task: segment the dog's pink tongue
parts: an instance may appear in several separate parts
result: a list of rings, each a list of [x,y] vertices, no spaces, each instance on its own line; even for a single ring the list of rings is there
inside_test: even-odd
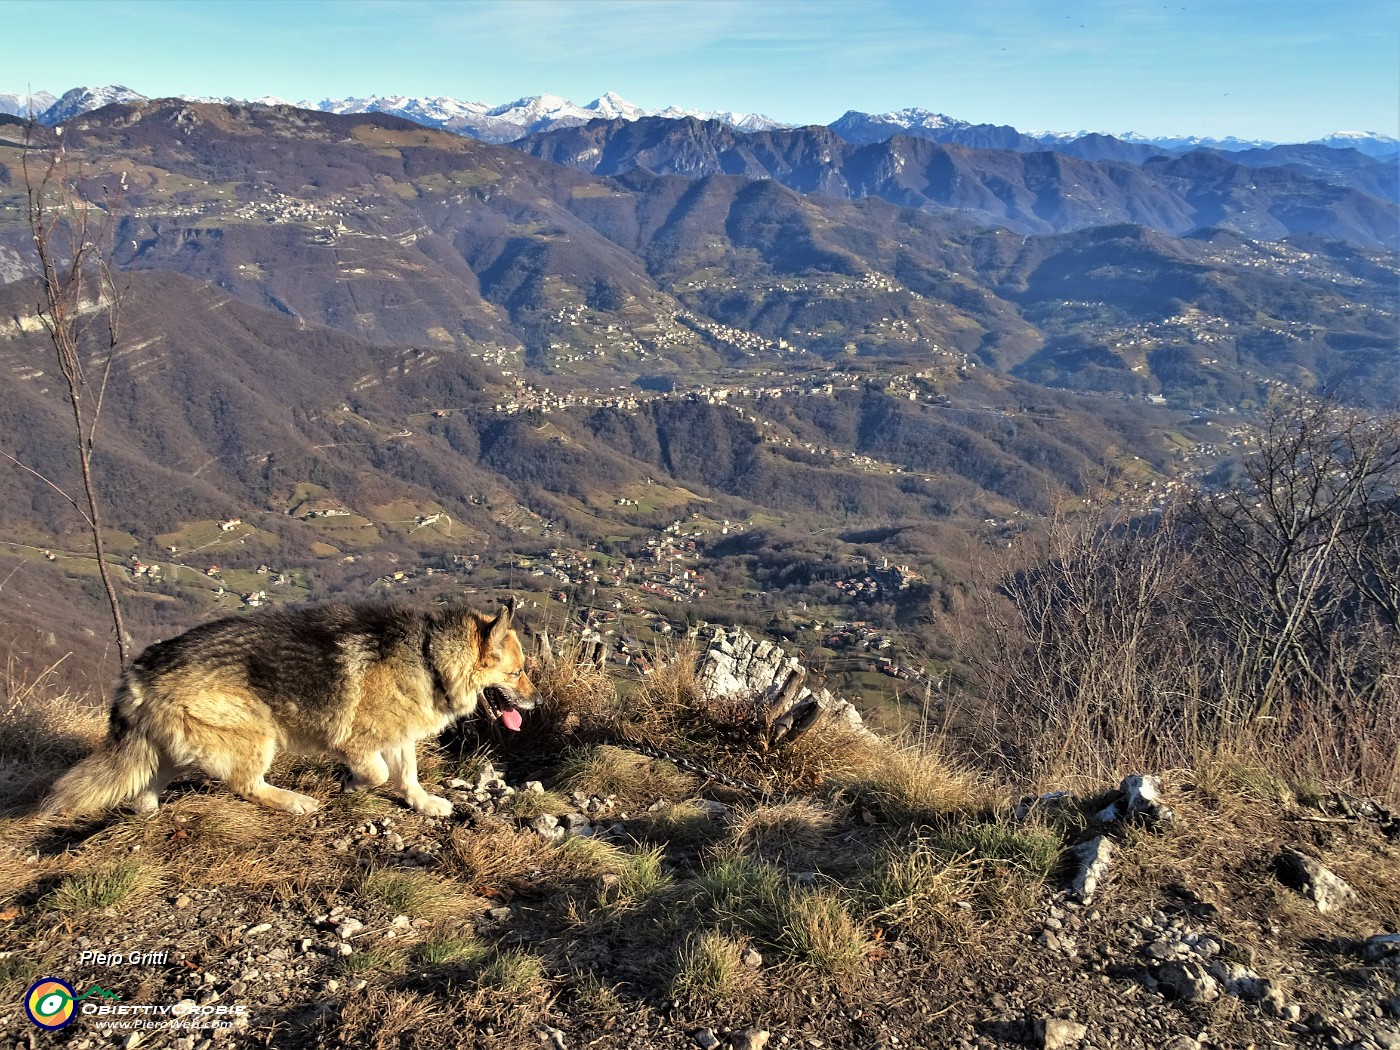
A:
[[[520,731],[522,726],[522,717],[519,711],[513,708],[509,708],[500,712],[501,721],[508,730],[515,731]]]

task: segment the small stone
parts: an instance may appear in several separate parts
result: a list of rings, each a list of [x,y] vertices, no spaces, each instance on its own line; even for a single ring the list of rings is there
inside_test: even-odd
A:
[[[347,918],[336,927],[336,935],[343,940],[347,940],[364,929],[364,925],[360,920],[353,918]]]
[[[1348,883],[1318,861],[1286,846],[1276,860],[1276,868],[1279,879],[1312,901],[1320,913],[1326,913],[1340,908],[1355,898],[1355,893]]]
[[[343,956],[348,956],[353,954],[354,949],[348,942],[342,942],[336,950],[338,955]]]
[[[140,1044],[142,1038],[139,1032],[131,1032],[122,1043],[124,1050],[132,1050]]]
[[[763,964],[763,957],[758,951],[752,948],[747,948],[741,956],[741,961],[747,967],[753,969],[759,969]]]
[[[556,1028],[546,1026],[538,1032],[541,1042],[552,1050],[567,1050],[567,1046],[564,1032]]]
[[[1184,1035],[1180,1035],[1173,1038],[1162,1045],[1161,1050],[1201,1050],[1201,1044],[1195,1039]]]
[[[1400,960],[1400,934],[1381,934],[1370,937],[1362,944],[1362,958],[1369,963],[1376,963],[1391,959]]]
[[[508,921],[513,914],[512,909],[506,906],[500,906],[489,910],[488,915],[493,921],[500,922]]]
[[[267,932],[272,929],[272,923],[261,923],[246,930],[244,935],[255,935]]]
[[[733,1050],[764,1050],[772,1035],[765,1030],[751,1028],[730,1034],[729,1040]]]
[[[1113,843],[1103,835],[1099,835],[1075,847],[1071,852],[1075,865],[1075,873],[1070,887],[1083,904],[1092,900],[1099,883],[1106,874],[1113,858]]]
[[[1035,1045],[1046,1050],[1067,1050],[1080,1044],[1087,1033],[1087,1025],[1063,1019],[1036,1019],[1034,1026]]]
[[[187,894],[181,894],[175,899],[174,906],[178,911],[192,906],[192,900]]]
[[[1161,961],[1171,960],[1177,953],[1177,945],[1165,939],[1160,939],[1151,943],[1147,949],[1147,953],[1151,958]]]
[[[1155,977],[1158,984],[1179,1000],[1192,1002],[1212,1002],[1220,997],[1220,983],[1200,964],[1193,961],[1166,963],[1157,969]]]
[[[324,988],[327,993],[334,993],[340,988],[340,982],[335,979],[329,979],[324,983]]]
[[[366,988],[368,983],[366,979],[358,979],[350,983],[347,990],[352,993],[357,993],[362,991]]]
[[[719,1040],[711,1028],[702,1028],[695,1032],[692,1037],[697,1046],[705,1050],[712,1050],[719,1045]]]
[[[542,782],[537,780],[532,780],[526,782],[523,786],[522,790],[527,793],[544,793],[544,786]]]

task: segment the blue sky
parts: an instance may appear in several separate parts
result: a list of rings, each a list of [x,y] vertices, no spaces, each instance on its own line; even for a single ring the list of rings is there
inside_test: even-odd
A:
[[[875,112],[915,105],[976,122],[1007,123],[1024,130],[1087,130],[1304,140],[1339,130],[1365,130],[1400,136],[1400,3],[1391,0],[864,0],[365,0],[0,0],[0,22],[9,40],[51,42],[5,49],[0,65],[0,91],[63,90],[81,84],[123,83],[147,95],[279,96],[292,100],[375,94],[445,95],[495,104],[545,92],[585,102],[610,89],[641,105],[762,112],[789,123],[827,123],[849,108]]]

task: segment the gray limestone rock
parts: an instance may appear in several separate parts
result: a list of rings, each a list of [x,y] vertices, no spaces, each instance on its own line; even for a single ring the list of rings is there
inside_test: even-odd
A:
[[[1075,847],[1072,852],[1075,865],[1075,873],[1071,883],[1071,889],[1081,902],[1087,904],[1092,900],[1100,882],[1105,875],[1113,860],[1113,843],[1101,834]]]
[[[1355,898],[1355,893],[1348,883],[1318,861],[1290,847],[1285,847],[1276,860],[1276,867],[1279,879],[1286,885],[1297,890],[1314,903],[1319,912],[1326,913],[1344,906]]]

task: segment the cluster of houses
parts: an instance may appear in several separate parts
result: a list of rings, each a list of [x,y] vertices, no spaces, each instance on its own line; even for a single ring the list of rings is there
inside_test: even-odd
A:
[[[864,574],[837,581],[834,586],[853,601],[873,601],[892,592],[902,591],[924,580],[923,576],[906,565],[893,565],[883,558],[880,567],[871,568]]]
[[[681,311],[675,315],[678,321],[708,336],[715,341],[735,348],[750,356],[774,353],[805,354],[805,349],[790,345],[786,339],[770,339],[746,330],[721,324],[703,319],[688,311]]]

